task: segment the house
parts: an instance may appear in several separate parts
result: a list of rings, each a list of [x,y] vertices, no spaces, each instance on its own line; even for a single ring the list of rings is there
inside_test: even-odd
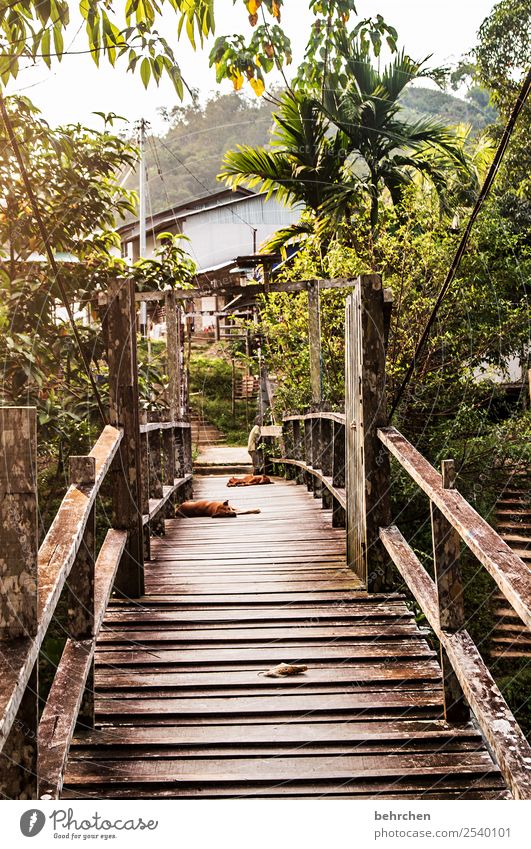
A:
[[[198,282],[210,285],[237,281],[237,257],[255,255],[264,241],[279,229],[299,220],[301,210],[288,208],[273,197],[268,198],[265,192],[257,193],[239,186],[236,190],[224,189],[170,208],[148,217],[146,224],[146,258],[152,257],[157,246],[157,236],[165,232],[182,233],[190,240],[182,245],[196,263]],[[121,255],[132,263],[139,258],[139,221],[133,221],[120,226],[117,231],[121,237]],[[215,312],[224,306],[224,297],[209,295],[196,304],[198,312]],[[196,328],[206,332],[218,330],[214,316],[204,315],[196,324]]]

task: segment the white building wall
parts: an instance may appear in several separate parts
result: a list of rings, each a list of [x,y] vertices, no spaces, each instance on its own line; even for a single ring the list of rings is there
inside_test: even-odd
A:
[[[260,249],[261,244],[278,229],[298,221],[300,217],[300,210],[286,208],[274,199],[266,200],[260,195],[240,201],[202,210],[187,217],[179,218],[179,224],[164,225],[165,232],[179,232],[179,226],[191,242],[183,242],[183,247],[192,257],[200,270],[232,261],[239,255],[249,255]],[[147,257],[151,258],[158,243],[148,232],[147,241]],[[127,255],[136,259],[138,254],[138,238],[135,238],[133,251],[130,242],[126,247]]]

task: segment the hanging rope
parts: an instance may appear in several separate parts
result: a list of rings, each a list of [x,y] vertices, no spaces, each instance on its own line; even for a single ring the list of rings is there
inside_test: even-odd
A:
[[[395,412],[414,371],[419,357],[425,345],[443,300],[454,279],[462,258],[466,249],[474,223],[492,186],[507,147],[518,117],[523,108],[531,88],[531,68],[526,77],[505,128],[494,158],[462,237],[423,333],[418,343],[412,360],[393,401],[389,417],[389,423]]]
[[[106,414],[95,379],[90,368],[90,363],[83,349],[78,329],[76,325],[74,315],[54,256],[49,243],[48,235],[41,216],[36,198],[21,153],[5,103],[2,93],[0,91],[0,109],[13,152],[17,160],[21,174],[39,230],[49,262],[57,282],[60,293],[84,367],[92,388],[93,392],[103,423],[107,423]]]

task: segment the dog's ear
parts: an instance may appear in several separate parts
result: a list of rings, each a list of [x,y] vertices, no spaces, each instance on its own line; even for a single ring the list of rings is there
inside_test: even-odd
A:
[[[224,506],[228,506],[229,505],[229,501],[227,500],[226,499],[223,503]]]

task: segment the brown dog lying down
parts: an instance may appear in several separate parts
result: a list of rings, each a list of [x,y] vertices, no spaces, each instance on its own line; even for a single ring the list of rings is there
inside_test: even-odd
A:
[[[238,510],[230,506],[228,500],[223,502],[217,501],[200,500],[198,501],[186,501],[179,506],[176,511],[176,515],[190,518],[205,517],[217,518],[234,517],[247,514],[259,514],[261,509]]]
[[[235,477],[230,477],[227,486],[230,487],[243,486],[264,485],[273,483],[267,475],[260,474],[258,475],[247,475],[241,478]]]

